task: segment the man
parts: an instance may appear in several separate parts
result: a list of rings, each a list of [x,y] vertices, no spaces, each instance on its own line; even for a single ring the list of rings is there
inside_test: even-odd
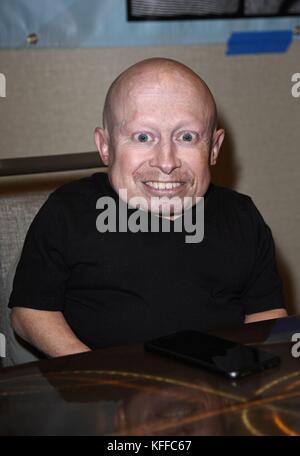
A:
[[[217,117],[215,101],[206,84],[189,68],[173,60],[154,58],[137,63],[121,74],[111,85],[106,98],[103,116],[103,128],[95,129],[95,141],[102,160],[108,167],[108,174],[97,173],[90,177],[64,185],[52,193],[34,220],[28,232],[16,273],[9,305],[12,309],[12,326],[20,336],[49,356],[60,356],[102,347],[142,341],[183,329],[206,330],[285,316],[281,283],[276,270],[272,235],[250,198],[233,191],[210,184],[210,166],[215,165],[225,132],[217,127]],[[119,206],[125,203],[132,215],[131,198],[141,197],[140,212],[154,214],[161,219],[169,219],[171,225],[187,211],[195,212],[200,197],[204,197],[204,213],[205,233],[202,242],[186,243],[185,232],[141,231],[97,230],[98,200],[108,196]],[[166,199],[175,197],[183,204],[174,204],[168,216],[164,203],[157,203],[157,196]],[[190,206],[186,205],[185,198],[193,200]],[[126,196],[118,198],[125,188]]]

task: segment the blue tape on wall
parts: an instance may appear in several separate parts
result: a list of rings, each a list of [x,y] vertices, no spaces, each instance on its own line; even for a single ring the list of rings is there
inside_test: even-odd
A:
[[[276,31],[263,31],[241,32],[233,32],[227,44],[227,55],[248,54],[283,52],[286,52],[292,42],[293,36],[293,32],[290,30],[278,30]]]

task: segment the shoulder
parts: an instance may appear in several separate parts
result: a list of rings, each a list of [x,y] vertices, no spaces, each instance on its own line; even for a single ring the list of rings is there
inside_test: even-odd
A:
[[[265,227],[265,222],[261,214],[250,196],[229,188],[218,186],[213,184],[212,189],[212,194],[211,203],[207,205],[210,206],[210,211],[222,224],[222,221],[229,225],[234,225],[239,224],[244,227],[243,229],[247,231],[252,230],[256,231],[257,226]]]
[[[212,201],[217,208],[218,209],[237,211],[243,211],[241,212],[249,211],[253,208],[254,204],[251,197],[248,195],[241,193],[229,188],[216,185],[212,184],[211,192],[213,196],[212,197]]]
[[[38,222],[46,224],[49,220],[70,218],[68,217],[73,214],[81,215],[86,210],[95,207],[95,202],[101,195],[105,194],[105,185],[106,173],[99,172],[87,177],[72,181],[62,185],[49,194],[47,198],[39,210],[34,219],[35,224]]]
[[[241,230],[248,239],[252,238],[256,239],[271,237],[271,231],[269,227],[266,223],[263,217],[250,196],[225,187],[213,185],[213,190],[214,198],[212,198],[211,210],[220,225],[224,226],[224,229],[229,229],[234,233]]]
[[[43,210],[52,209],[56,211],[60,208],[77,207],[81,205],[92,204],[101,196],[105,195],[106,191],[106,185],[107,175],[106,173],[98,172],[86,177],[66,183],[62,185],[50,193],[42,208]]]
[[[105,182],[107,179],[107,173],[98,172],[86,177],[66,183],[56,189],[50,196],[55,199],[70,199],[81,196],[83,197],[98,196],[105,194]]]

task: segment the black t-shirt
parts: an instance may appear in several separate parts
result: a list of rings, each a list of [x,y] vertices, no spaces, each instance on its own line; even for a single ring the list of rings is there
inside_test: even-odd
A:
[[[28,231],[17,268],[9,305],[51,311],[61,311],[78,338],[93,349],[97,348],[142,341],[184,329],[206,330],[243,324],[245,315],[283,307],[282,285],[276,269],[272,234],[250,197],[229,189],[211,184],[204,197],[204,239],[198,243],[185,243],[185,232],[112,232],[100,233],[96,227],[96,219],[99,214],[96,204],[99,197],[110,196],[117,202],[119,197],[110,185],[107,173],[96,173],[91,176],[64,185],[53,192],[37,214]]]

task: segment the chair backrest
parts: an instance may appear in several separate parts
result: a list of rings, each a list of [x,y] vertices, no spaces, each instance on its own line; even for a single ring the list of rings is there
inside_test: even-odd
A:
[[[0,300],[0,332],[6,336],[6,356],[1,362],[5,366],[23,363],[33,361],[39,359],[39,355],[34,348],[27,344],[15,335],[10,324],[10,310],[7,306],[12,287],[15,271],[27,231],[34,217],[44,202],[51,191],[30,192],[20,195],[2,195],[0,198]]]

